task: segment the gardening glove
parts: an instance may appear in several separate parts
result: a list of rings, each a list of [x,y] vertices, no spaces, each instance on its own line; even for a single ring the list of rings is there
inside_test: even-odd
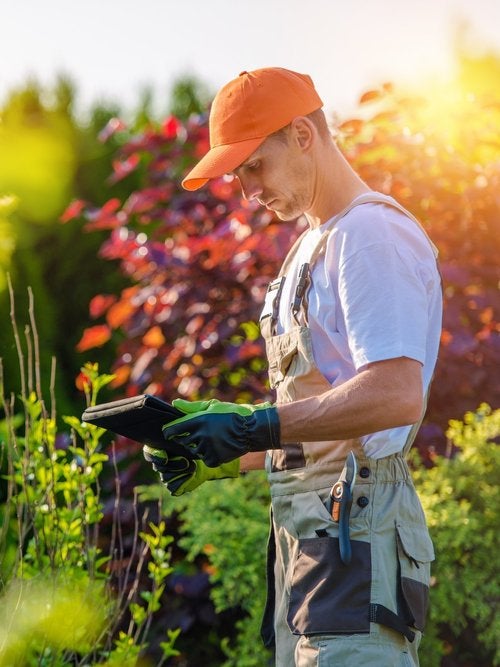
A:
[[[165,451],[146,445],[143,449],[144,458],[150,463],[155,471],[159,473],[161,481],[165,484],[172,495],[179,496],[196,488],[206,481],[227,478],[235,478],[239,476],[240,464],[239,458],[218,467],[211,468],[207,467],[202,460],[189,459],[181,456],[171,456]]]
[[[187,456],[201,459],[208,467],[213,468],[237,458],[248,452],[254,452],[280,448],[280,426],[277,408],[270,403],[255,405],[224,402],[216,400],[191,402],[176,398],[172,404],[186,415],[163,426],[163,434],[165,439],[185,448]]]

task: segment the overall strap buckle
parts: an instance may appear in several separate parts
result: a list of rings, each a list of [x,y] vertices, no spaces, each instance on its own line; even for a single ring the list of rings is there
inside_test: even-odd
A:
[[[310,282],[310,264],[307,262],[302,264],[299,270],[296,288],[294,298],[291,307],[293,317],[296,323],[299,324],[298,318],[298,314],[301,308],[305,303],[306,292]],[[304,308],[305,318],[307,322],[307,308]]]

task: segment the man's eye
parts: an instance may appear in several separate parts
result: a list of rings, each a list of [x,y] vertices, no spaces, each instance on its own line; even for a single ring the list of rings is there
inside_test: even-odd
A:
[[[260,165],[260,161],[256,161],[247,165],[247,166],[250,171],[254,171],[258,169]]]

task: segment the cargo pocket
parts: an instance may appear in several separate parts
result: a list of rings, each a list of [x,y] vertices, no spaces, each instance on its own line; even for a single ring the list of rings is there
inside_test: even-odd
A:
[[[297,356],[298,344],[296,336],[275,336],[266,342],[266,349],[269,360],[269,367],[268,369],[271,387],[276,388],[284,379],[292,363]]]
[[[352,552],[352,559],[348,567],[340,560],[338,538],[328,536],[299,539],[298,553],[292,576],[287,622],[292,633],[301,635],[324,634],[369,633],[370,627],[369,616],[371,577],[371,551],[369,543],[351,540]]]
[[[430,563],[435,559],[433,545],[426,527],[397,524],[396,528],[397,534],[397,548],[400,573],[400,613],[405,619],[406,624],[423,632],[428,609],[430,574]]]

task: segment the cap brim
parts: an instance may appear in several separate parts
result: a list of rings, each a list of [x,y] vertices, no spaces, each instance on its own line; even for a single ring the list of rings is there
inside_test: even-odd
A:
[[[210,179],[219,177],[231,172],[235,169],[254,152],[265,139],[267,137],[261,137],[250,139],[231,144],[212,147],[208,152],[188,174],[182,181],[182,187],[187,190],[193,191],[198,189],[207,183]]]

